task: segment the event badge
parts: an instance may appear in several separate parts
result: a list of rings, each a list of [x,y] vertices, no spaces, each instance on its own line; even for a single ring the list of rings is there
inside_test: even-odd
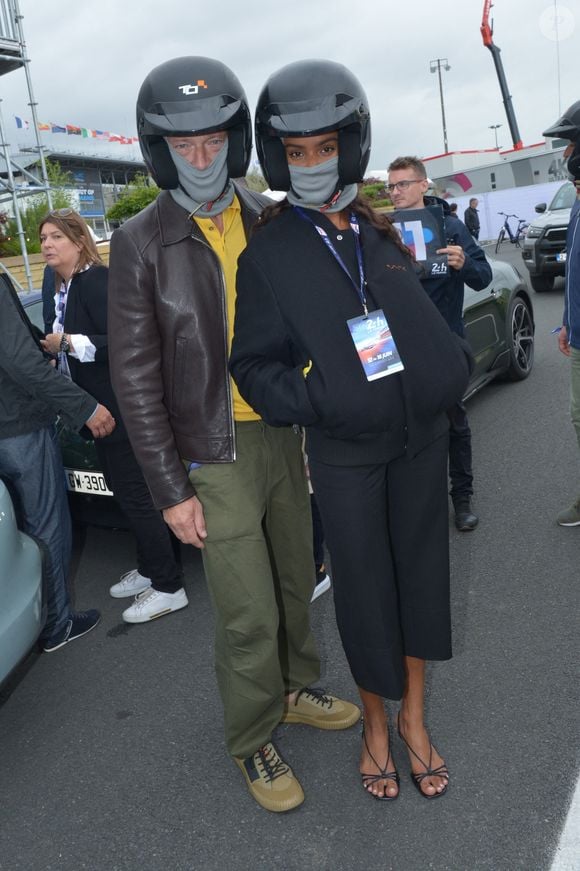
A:
[[[445,234],[444,213],[441,205],[432,205],[421,209],[398,210],[392,215],[394,224],[401,236],[404,244],[412,251],[417,263],[422,267],[424,278],[434,278],[448,275],[448,259],[446,254],[437,254],[437,250],[447,247],[447,242]]]
[[[360,316],[347,320],[347,324],[364,371],[368,381],[373,381],[403,370],[404,366],[382,308],[368,313],[368,316]]]

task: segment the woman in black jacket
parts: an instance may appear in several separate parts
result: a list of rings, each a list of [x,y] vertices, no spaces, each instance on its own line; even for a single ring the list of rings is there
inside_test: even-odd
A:
[[[39,226],[42,255],[55,274],[55,317],[52,331],[47,334],[42,344],[45,350],[57,355],[60,370],[110,409],[117,423],[112,435],[94,443],[101,468],[136,537],[138,568],[126,573],[109,590],[114,598],[136,596],[134,603],[123,612],[123,620],[132,623],[146,622],[185,607],[188,601],[183,585],[177,543],[153,503],[147,486],[130,445],[111,384],[108,361],[107,308],[108,269],[103,264],[87,225],[81,216],[71,209],[59,209],[49,213]]]
[[[304,425],[312,482],[322,517],[332,561],[337,621],[345,652],[363,704],[364,724],[360,769],[364,788],[378,800],[397,798],[400,780],[393,760],[383,698],[402,699],[398,720],[399,733],[409,750],[412,779],[422,796],[432,800],[447,791],[449,771],[430,741],[424,722],[425,660],[451,658],[449,590],[447,484],[447,408],[461,397],[468,380],[468,357],[417,281],[413,260],[388,219],[377,214],[356,194],[370,155],[370,120],[364,90],[345,67],[329,61],[300,61],[271,75],[259,99],[256,117],[257,148],[263,172],[272,189],[288,190],[287,200],[267,208],[238,266],[236,318],[230,368],[243,396],[269,425]]]

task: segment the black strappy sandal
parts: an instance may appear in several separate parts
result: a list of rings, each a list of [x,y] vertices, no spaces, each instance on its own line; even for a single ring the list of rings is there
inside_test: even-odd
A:
[[[400,781],[399,774],[395,768],[389,772],[387,770],[391,756],[390,739],[389,742],[389,753],[383,770],[370,751],[366,738],[365,731],[363,722],[362,735],[365,746],[369,756],[380,772],[379,774],[371,774],[361,773],[362,785],[366,792],[372,797],[381,801],[392,801],[398,798],[399,792],[395,795],[388,795],[385,793],[382,795],[374,794],[369,788],[375,783],[382,780],[391,780],[395,782],[398,788]]]
[[[448,789],[449,781],[449,771],[445,763],[434,769],[431,768],[432,757],[434,746],[430,743],[429,761],[428,765],[422,760],[409,744],[402,734],[400,728],[400,717],[398,713],[397,720],[397,730],[399,736],[408,749],[426,770],[422,773],[416,774],[411,769],[411,778],[416,788],[423,797],[429,800],[443,796]],[[424,779],[433,776],[438,776],[447,778],[447,782],[441,791],[428,794],[422,790],[421,785]]]

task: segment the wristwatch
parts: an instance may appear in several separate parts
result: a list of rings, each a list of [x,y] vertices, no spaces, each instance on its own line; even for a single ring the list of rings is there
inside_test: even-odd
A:
[[[59,351],[63,353],[69,353],[71,346],[65,334],[63,334],[60,342]]]

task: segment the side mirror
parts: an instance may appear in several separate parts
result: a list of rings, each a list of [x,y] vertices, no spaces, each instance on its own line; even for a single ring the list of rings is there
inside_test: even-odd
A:
[[[538,213],[543,213],[545,212],[547,208],[547,204],[545,203],[540,203],[535,206],[535,211]]]

